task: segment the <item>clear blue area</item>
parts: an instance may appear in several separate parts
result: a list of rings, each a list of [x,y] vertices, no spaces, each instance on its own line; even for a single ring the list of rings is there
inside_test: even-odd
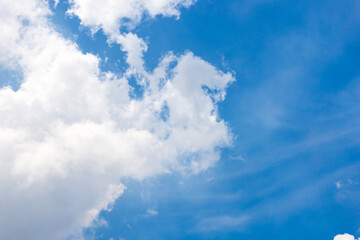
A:
[[[301,1],[263,0],[199,0],[194,6],[183,10],[180,20],[159,17],[153,20],[147,20],[134,31],[149,42],[149,49],[145,56],[148,68],[153,69],[157,65],[159,58],[169,51],[179,54],[189,50],[224,71],[235,71],[237,80],[229,89],[225,102],[220,105],[220,114],[228,123],[236,137],[233,147],[223,150],[222,158],[215,168],[196,176],[168,175],[140,182],[128,180],[124,182],[128,188],[116,203],[112,212],[100,214],[109,224],[105,226],[86,230],[85,235],[90,239],[199,239],[236,239],[253,240],[274,239],[278,240],[331,239],[337,234],[345,232],[360,236],[360,70],[360,0],[305,0]],[[61,1],[53,17],[56,27],[67,37],[75,40],[82,51],[96,54],[109,60],[101,65],[102,70],[121,72],[126,68],[123,54],[116,45],[109,47],[104,36],[100,31],[92,37],[88,29],[79,27],[79,20],[65,15],[67,4]]]
[[[3,67],[5,66],[0,65],[0,88],[7,87],[9,87],[16,91],[17,90],[18,90],[21,84],[22,80],[23,77],[21,72],[16,69],[17,66],[9,66]]]

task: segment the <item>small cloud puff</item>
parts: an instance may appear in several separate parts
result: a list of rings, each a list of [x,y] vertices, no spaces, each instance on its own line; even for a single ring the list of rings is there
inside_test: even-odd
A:
[[[335,185],[337,189],[339,189],[343,186],[342,185],[340,181],[336,181],[338,182],[335,182]]]
[[[345,233],[346,234],[339,234],[334,237],[334,240],[355,240],[355,237],[349,234]]]
[[[146,216],[155,216],[159,214],[160,213],[156,210],[152,209],[147,209],[146,214]]]

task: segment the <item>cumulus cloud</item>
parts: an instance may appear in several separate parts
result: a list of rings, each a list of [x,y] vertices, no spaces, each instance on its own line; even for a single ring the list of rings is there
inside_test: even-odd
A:
[[[122,29],[132,30],[145,17],[153,18],[159,15],[167,17],[174,17],[179,18],[180,14],[179,8],[188,7],[195,3],[198,0],[120,0],[116,1],[112,0],[106,0],[102,1],[94,0],[69,0],[71,6],[67,13],[80,19],[82,25],[87,27],[94,33],[101,29],[108,38],[108,42],[120,44],[122,50],[127,52],[127,62],[131,68],[130,71],[137,71],[143,74],[145,73],[143,67],[143,53],[147,51],[147,46],[145,42],[134,33],[124,33]]]
[[[119,33],[119,29],[122,27],[132,28],[136,26],[143,17],[147,16],[153,18],[159,15],[168,17],[173,16],[178,18],[180,14],[179,8],[184,7],[188,7],[193,4],[196,0],[117,0],[119,1],[109,0],[100,1],[96,0],[70,0],[72,6],[68,13],[78,16],[82,24],[91,28],[93,32],[97,32],[101,27],[106,35],[111,35]]]
[[[335,240],[355,240],[355,237],[349,234],[345,233],[346,234],[340,234],[335,236],[334,239]]]
[[[76,44],[66,39],[54,30],[48,18],[50,13],[48,2],[40,0],[8,1],[0,0],[0,31],[8,33],[0,36],[0,61],[5,67],[21,69],[24,79],[18,91],[6,86],[0,89],[0,239],[63,239],[69,236],[80,237],[82,228],[96,224],[99,212],[103,210],[110,211],[112,205],[125,189],[121,182],[121,178],[130,177],[138,180],[174,171],[190,171],[196,173],[214,165],[220,155],[220,148],[231,144],[231,134],[225,122],[218,117],[217,103],[224,100],[227,88],[234,79],[230,73],[223,73],[190,52],[177,56],[171,53],[166,54],[153,71],[148,72],[143,69],[143,53],[147,48],[146,44],[134,34],[118,35],[123,50],[128,53],[129,70],[120,75],[109,72],[101,72],[98,66],[100,59],[94,55],[81,53]],[[114,18],[119,25],[119,19],[128,18],[136,21],[146,11],[151,17],[160,14],[167,16],[178,15],[178,5],[187,6],[194,1],[106,1],[97,6],[98,1],[86,1],[74,0],[72,10],[76,14],[92,17],[95,12],[100,17],[101,27],[109,27]],[[137,99],[131,97],[132,89],[128,81],[130,76],[135,77],[145,92]],[[131,13],[135,9],[139,4],[143,13]],[[103,13],[114,8],[116,12],[114,16]]]

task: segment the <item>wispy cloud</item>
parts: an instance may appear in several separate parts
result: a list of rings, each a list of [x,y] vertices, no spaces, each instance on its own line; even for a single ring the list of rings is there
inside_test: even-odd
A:
[[[251,218],[248,216],[235,216],[224,215],[220,216],[213,217],[207,218],[205,218],[199,221],[192,231],[208,232],[211,231],[242,231],[244,227],[248,222]]]
[[[146,214],[145,216],[150,217],[151,216],[155,216],[159,214],[160,213],[156,210],[152,209],[147,209]]]

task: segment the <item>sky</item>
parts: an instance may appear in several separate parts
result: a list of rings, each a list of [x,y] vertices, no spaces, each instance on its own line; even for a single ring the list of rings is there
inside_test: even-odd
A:
[[[360,0],[312,0],[295,1],[273,0],[48,0],[0,0],[0,239],[61,240],[201,239],[246,240],[271,239],[284,240],[316,239],[353,240],[360,238],[360,107]]]

